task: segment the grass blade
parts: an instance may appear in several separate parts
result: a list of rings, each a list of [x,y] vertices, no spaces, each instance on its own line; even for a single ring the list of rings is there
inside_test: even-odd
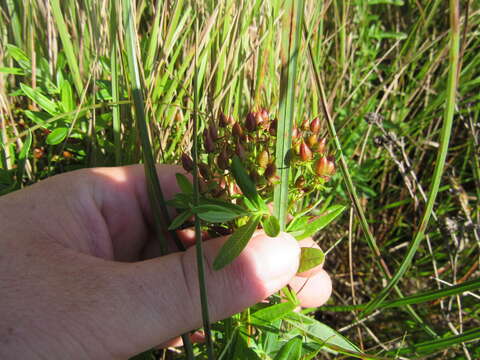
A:
[[[136,54],[137,43],[136,42],[135,20],[130,0],[123,0],[123,4],[125,13],[126,35],[126,42],[128,62],[136,118],[142,144],[143,156],[145,163],[145,169],[150,202],[157,234],[159,238],[160,248],[162,254],[167,254],[167,241],[166,236],[170,220],[163,194],[158,178],[147,128],[148,124],[146,115],[142,89],[142,84],[140,80],[139,71]],[[193,349],[190,341],[189,334],[183,334],[182,338],[187,357],[189,359],[193,359]],[[172,236],[177,244],[178,249],[184,250],[184,246],[177,237],[175,232],[171,232]]]
[[[195,228],[196,250],[196,254],[200,294],[203,325],[206,339],[207,355],[209,360],[215,359],[208,306],[208,297],[205,279],[205,270],[202,235],[199,215],[195,215]],[[198,74],[199,70],[197,61],[198,59],[198,34],[199,28],[198,21],[198,9],[196,9],[197,16],[195,18],[195,36],[194,73],[192,81],[194,106],[193,113],[193,140],[192,155],[194,164],[193,175],[193,182],[194,186],[193,201],[194,206],[198,206],[200,198],[199,177],[198,169],[199,157],[198,151],[199,147],[198,142],[198,123],[199,103]]]
[[[318,67],[315,60],[310,43],[307,44],[310,63],[313,72],[316,88],[320,95],[320,99],[321,105],[327,124],[329,135],[334,141],[335,146],[339,160],[341,173],[353,205],[359,218],[361,227],[367,239],[367,244],[377,259],[376,263],[380,270],[386,277],[390,279],[391,275],[382,257],[376,241],[370,229],[350,174],[335,127],[332,116],[331,116],[323,83],[318,72]],[[407,305],[407,310],[415,321],[431,336],[437,336],[436,332],[427,325],[424,322],[414,309]],[[398,295],[404,297],[401,291],[395,283],[395,289]]]
[[[78,96],[81,97],[83,92],[83,83],[82,83],[78,64],[77,59],[75,55],[73,45],[67,28],[62,14],[62,11],[59,0],[51,0],[52,11],[58,30],[65,53],[67,60],[69,66],[72,73],[74,84],[77,91]]]
[[[288,182],[290,167],[291,135],[292,126],[293,126],[295,83],[297,64],[297,59],[299,51],[301,36],[301,25],[303,20],[304,0],[293,1],[289,0],[286,7],[290,10],[283,16],[289,30],[282,35],[281,57],[282,63],[280,89],[280,104],[277,135],[276,149],[275,153],[276,157],[275,163],[280,180],[274,191],[274,214],[279,221],[280,230],[284,232],[286,223],[288,203]]]
[[[364,311],[360,316],[366,316],[376,309],[379,305],[388,295],[393,287],[398,283],[410,266],[418,248],[425,235],[426,230],[430,219],[438,192],[446,160],[455,110],[457,89],[460,43],[459,4],[457,0],[450,0],[450,62],[447,89],[447,100],[440,137],[440,146],[437,154],[437,158],[433,175],[433,179],[424,213],[418,230],[398,270],[389,281],[386,287],[380,293],[377,297],[372,300]]]

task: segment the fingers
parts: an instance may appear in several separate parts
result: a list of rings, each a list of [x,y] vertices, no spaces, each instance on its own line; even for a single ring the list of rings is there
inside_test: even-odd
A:
[[[176,253],[160,258],[133,264],[124,264],[121,276],[121,283],[116,294],[111,294],[109,298],[122,299],[122,311],[128,314],[135,314],[135,318],[129,317],[129,337],[135,345],[121,351],[128,355],[135,353],[202,325],[195,248],[191,248],[183,253]],[[239,257],[231,264],[219,271],[212,270],[211,265],[217,253],[225,241],[225,238],[217,238],[203,243],[206,269],[206,282],[211,322],[225,318],[244,309],[262,300],[287,284],[293,277],[298,267],[299,257],[299,249],[297,241],[287,234],[283,234],[277,238],[270,238],[262,234],[257,234],[251,240]]]
[[[289,283],[291,287],[296,293],[302,307],[317,307],[322,305],[328,301],[332,291],[332,283],[330,278],[326,271],[322,269],[312,276],[306,277],[295,276]]]
[[[143,164],[122,167],[110,168],[99,168],[84,170],[92,175],[90,185],[93,189],[93,197],[105,220],[111,240],[116,260],[131,261],[139,259],[145,245],[151,238],[153,225],[152,212],[150,204]],[[175,173],[185,173],[181,167],[172,165],[157,165],[157,172],[165,200],[171,199],[179,190],[175,177]]]

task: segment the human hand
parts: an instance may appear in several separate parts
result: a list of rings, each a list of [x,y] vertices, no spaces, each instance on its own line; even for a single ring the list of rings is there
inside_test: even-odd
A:
[[[25,189],[0,197],[0,320],[0,359],[126,358],[201,326],[201,314],[194,248],[152,259],[157,252],[157,239],[154,235],[143,166],[136,165],[126,167],[85,169],[53,177]],[[212,321],[223,319],[264,299],[290,282],[305,306],[319,306],[327,300],[331,291],[330,279],[323,269],[318,268],[303,277],[295,276],[299,259],[299,243],[285,233],[274,239],[257,232],[239,257],[230,265],[219,271],[213,271],[210,266],[226,238],[217,238],[206,241],[204,246],[209,307]],[[177,190],[175,173],[183,171],[177,166],[158,165],[158,174],[166,197],[170,199]],[[187,244],[192,244],[192,238],[186,231],[181,238]]]

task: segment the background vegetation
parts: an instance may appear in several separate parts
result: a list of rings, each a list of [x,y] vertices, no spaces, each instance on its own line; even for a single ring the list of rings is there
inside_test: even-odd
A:
[[[365,353],[394,358],[437,358],[480,359],[480,294],[479,264],[480,254],[480,121],[480,5],[478,1],[348,0],[305,0],[304,29],[297,61],[294,113],[296,124],[319,115],[325,137],[330,131],[318,81],[323,83],[326,97],[324,103],[339,140],[335,145],[330,135],[330,149],[342,148],[346,165],[329,183],[329,190],[320,197],[313,195],[310,201],[321,201],[321,208],[333,204],[349,205],[349,210],[316,237],[322,249],[329,250],[325,267],[333,275],[334,295],[325,307],[303,311],[349,338]],[[125,1],[27,0],[0,0],[0,194],[10,192],[52,175],[82,167],[122,165],[143,162],[134,106],[133,74],[129,67]],[[221,111],[242,122],[249,110],[264,107],[274,114],[279,113],[281,54],[281,35],[290,30],[283,20],[287,10],[282,1],[206,0],[197,2],[188,0],[153,1],[137,0],[134,5],[136,53],[154,157],[157,162],[178,163],[182,152],[191,150],[194,74],[197,82],[199,131]],[[266,336],[254,338],[248,326],[248,312],[215,325],[217,346],[225,358],[268,358],[279,351]],[[332,352],[316,353],[321,344],[312,329],[296,330],[318,346],[302,350],[304,358],[335,358]],[[401,269],[395,290],[382,302],[379,296],[397,269]],[[229,343],[236,324],[244,326],[244,342]],[[351,206],[349,176],[358,195],[357,210]],[[288,340],[287,331],[274,339],[280,345]],[[447,162],[442,170],[442,154]],[[197,49],[197,68],[193,59]],[[438,183],[438,196],[433,190]]]

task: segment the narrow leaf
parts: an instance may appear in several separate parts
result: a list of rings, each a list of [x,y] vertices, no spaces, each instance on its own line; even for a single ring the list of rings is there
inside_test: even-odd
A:
[[[296,308],[296,304],[291,302],[285,302],[273,305],[272,305],[259,310],[251,314],[251,324],[258,325],[269,324],[274,321],[283,318],[287,314],[291,312]]]
[[[189,209],[188,209],[179,214],[171,223],[167,230],[171,231],[174,230],[178,228],[186,221],[191,217],[193,216],[193,212]]]
[[[296,360],[300,359],[302,350],[302,341],[301,337],[297,336],[296,336],[283,345],[274,360]]]
[[[186,176],[180,173],[176,173],[176,180],[179,187],[183,193],[188,194],[193,194],[193,186]]]
[[[254,183],[249,176],[244,167],[239,157],[235,155],[232,161],[232,174],[237,184],[240,188],[243,194],[252,202],[256,205],[258,210],[267,208],[264,202],[260,197],[257,192],[256,187]]]
[[[295,327],[301,330],[313,338],[325,343],[325,345],[329,346],[333,345],[355,353],[360,352],[359,348],[352,343],[338,332],[326,325],[314,319],[299,313],[291,312],[285,319],[286,321]]]
[[[241,252],[245,247],[255,231],[260,221],[261,217],[259,216],[254,216],[249,219],[248,223],[241,227],[236,230],[229,238],[220,250],[220,251],[213,263],[213,267],[215,270],[219,270],[232,262]]]
[[[324,228],[342,213],[346,208],[346,206],[340,205],[336,205],[327,209],[327,213],[323,215],[311,222],[306,224],[304,230],[301,234],[296,236],[297,240],[301,240],[313,235]]]
[[[248,214],[241,209],[241,212],[236,211],[232,211],[231,208],[219,205],[209,204],[204,205],[200,205],[193,208],[192,211],[196,214],[203,220],[212,223],[222,223],[230,221],[238,217],[243,216]]]
[[[21,82],[20,86],[22,90],[25,94],[28,97],[45,111],[52,115],[58,114],[58,108],[56,104],[41,93],[40,89],[34,89],[22,83]]]

